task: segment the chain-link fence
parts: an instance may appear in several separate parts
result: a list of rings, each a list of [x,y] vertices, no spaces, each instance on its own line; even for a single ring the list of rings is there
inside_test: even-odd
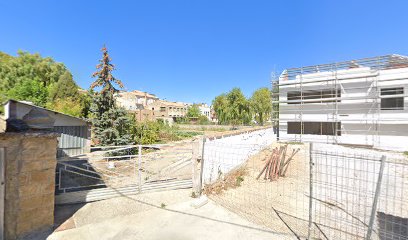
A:
[[[403,154],[322,144],[274,143],[270,144],[260,143],[237,144],[215,140],[204,144],[204,157],[203,172],[204,192],[214,201],[246,218],[275,232],[282,234],[282,238],[295,239],[408,239],[408,161]]]

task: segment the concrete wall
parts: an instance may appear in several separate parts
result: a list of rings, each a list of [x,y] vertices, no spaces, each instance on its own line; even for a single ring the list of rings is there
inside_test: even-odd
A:
[[[204,148],[204,152],[203,175],[202,174],[203,183],[208,184],[215,182],[221,175],[219,173],[226,174],[242,164],[251,156],[258,153],[265,148],[274,142],[276,139],[272,128],[260,128],[249,131],[239,131],[230,134],[226,134],[222,136],[206,137]]]
[[[54,133],[2,133],[0,136],[0,148],[5,148],[5,176],[6,180],[5,185],[5,239],[11,240],[18,239],[38,231],[42,231],[52,228],[54,221],[54,202],[57,135]]]

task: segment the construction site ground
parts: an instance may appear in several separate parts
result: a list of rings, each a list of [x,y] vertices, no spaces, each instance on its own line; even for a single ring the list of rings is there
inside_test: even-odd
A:
[[[207,204],[199,208],[192,207],[192,203],[196,199],[190,198],[191,190],[176,190],[164,192],[149,193],[127,197],[122,197],[85,204],[78,209],[72,205],[62,206],[59,212],[69,212],[69,208],[76,212],[68,219],[53,233],[46,239],[55,240],[97,239],[101,240],[114,239],[167,239],[171,240],[212,239],[280,239],[282,236],[248,221],[224,208],[210,200]]]

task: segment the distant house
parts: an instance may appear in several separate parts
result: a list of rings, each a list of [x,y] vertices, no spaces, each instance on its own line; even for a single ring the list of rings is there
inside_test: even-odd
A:
[[[86,121],[82,119],[33,105],[27,102],[13,100],[9,100],[5,105],[5,119],[8,125],[13,120],[22,120],[34,109],[41,110],[41,113],[46,114],[52,119],[52,130],[61,134],[58,147],[57,157],[62,157],[80,155],[90,151],[91,133],[90,128],[90,124]]]
[[[155,119],[162,119],[167,121],[171,121],[171,122],[176,120],[176,118],[185,117],[187,113],[188,104],[187,103],[179,102],[172,102],[163,100],[159,100],[147,106],[146,108],[152,111]]]
[[[122,91],[121,91],[115,95],[116,102],[118,106],[122,107],[129,111],[142,110],[148,105],[153,103],[159,100],[159,99],[156,95],[149,93],[136,90],[128,92]]]
[[[209,121],[210,119],[211,121],[211,107],[204,103],[202,103],[198,105],[198,107],[200,111],[201,115],[203,115],[207,117]]]

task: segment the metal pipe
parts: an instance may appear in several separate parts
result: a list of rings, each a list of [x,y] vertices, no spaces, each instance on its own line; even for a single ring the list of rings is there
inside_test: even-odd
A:
[[[373,201],[370,219],[365,240],[369,240],[371,239],[371,235],[373,230],[373,226],[377,210],[378,199],[380,194],[381,189],[381,185],[383,176],[384,168],[386,157],[384,154],[381,158],[381,162],[380,169],[377,182],[375,194]]]

